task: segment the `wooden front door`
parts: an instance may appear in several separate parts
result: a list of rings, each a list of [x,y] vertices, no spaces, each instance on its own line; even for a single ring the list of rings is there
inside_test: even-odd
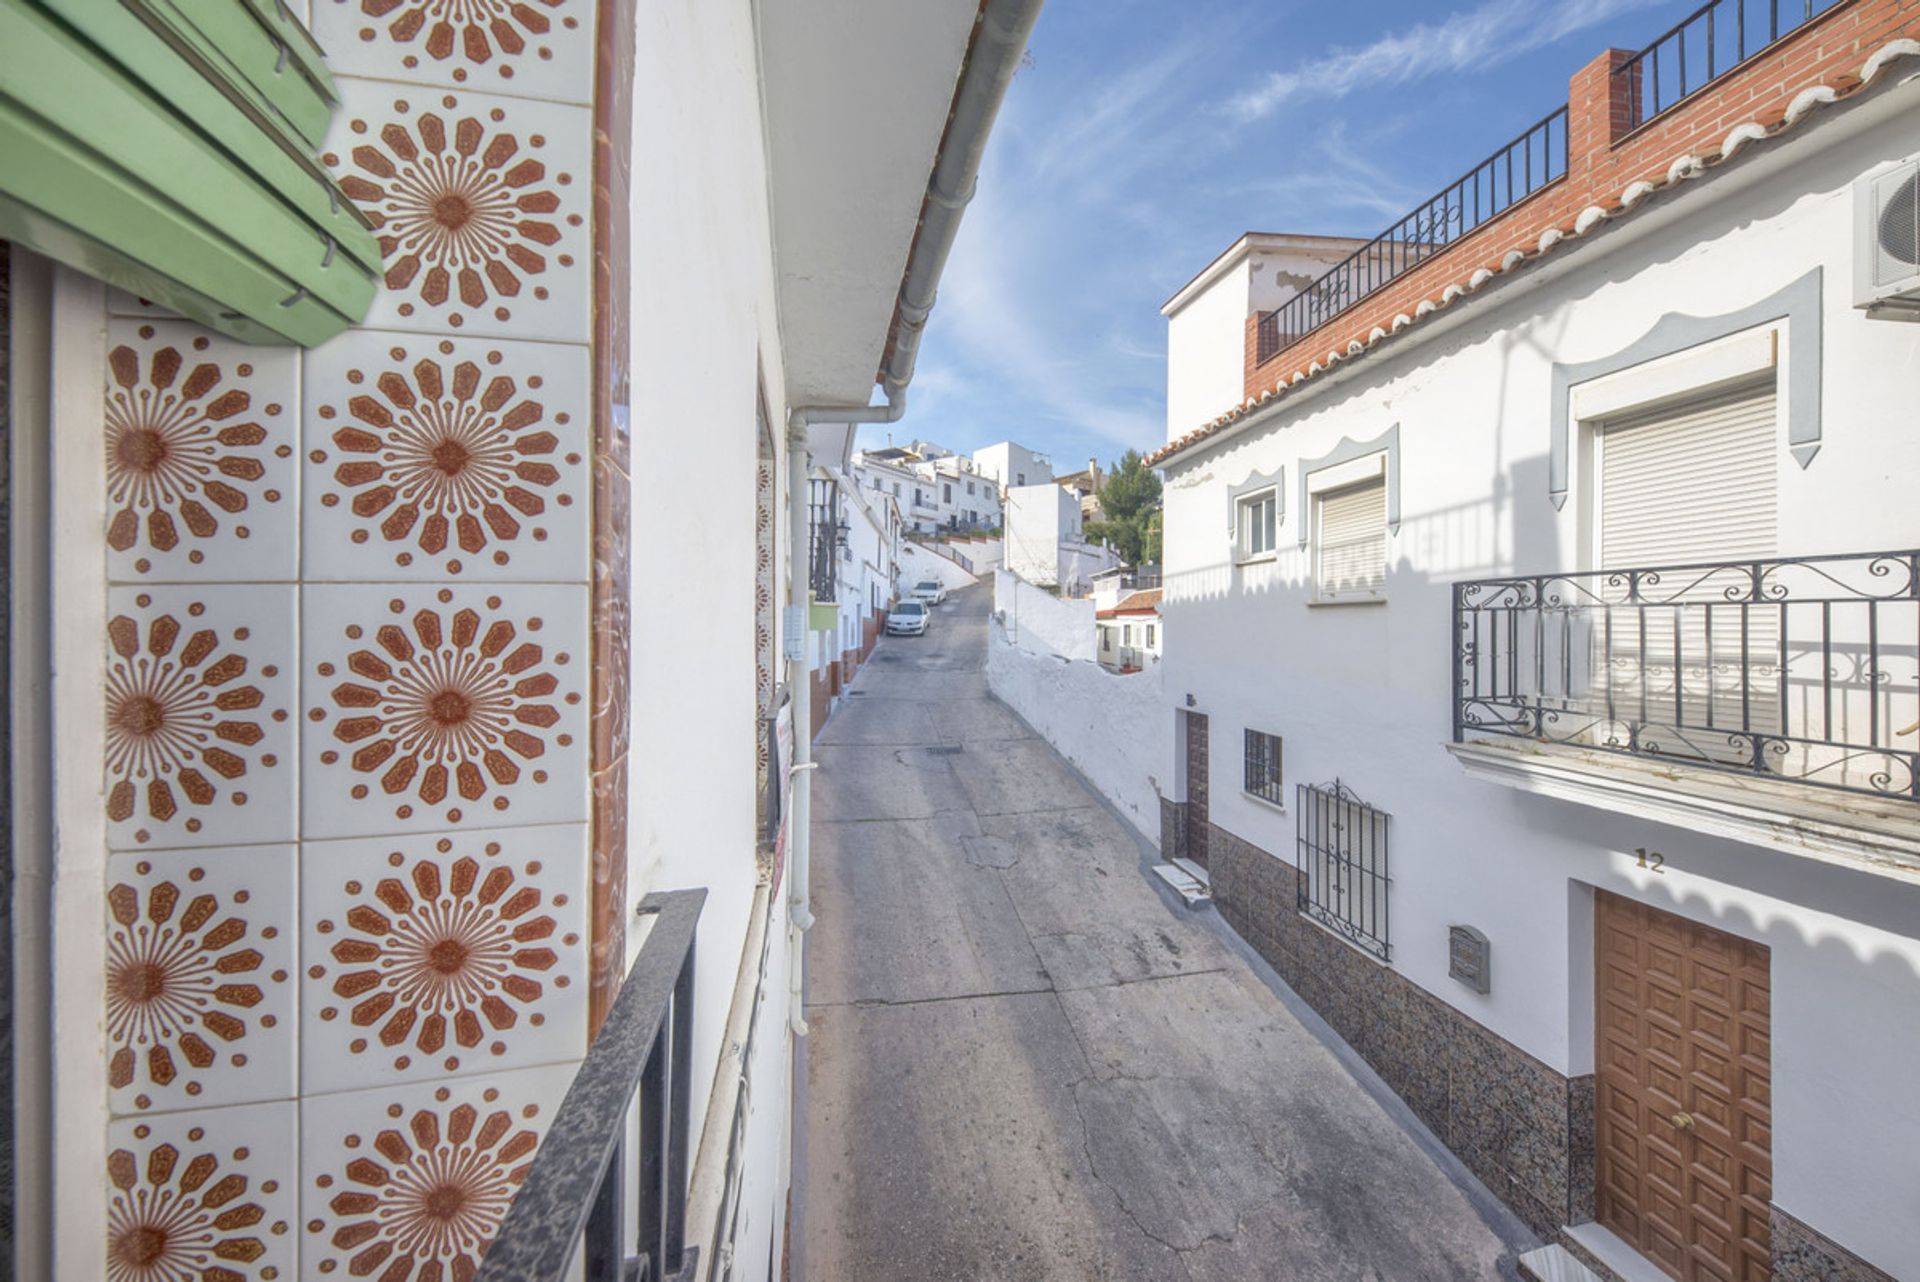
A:
[[[1187,711],[1184,715],[1186,726],[1186,856],[1204,868],[1208,863],[1208,776],[1209,770],[1208,743],[1209,737],[1208,716]]]
[[[1770,1277],[1770,1117],[1769,950],[1765,947],[1606,892],[1596,892],[1597,1220],[1681,1282],[1766,1282]]]

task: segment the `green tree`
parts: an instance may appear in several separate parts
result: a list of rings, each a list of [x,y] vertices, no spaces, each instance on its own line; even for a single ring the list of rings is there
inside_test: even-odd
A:
[[[1160,556],[1162,483],[1157,474],[1146,466],[1138,451],[1128,450],[1110,466],[1108,478],[1098,494],[1103,516],[1086,527],[1089,537],[1106,541],[1115,548],[1126,562],[1134,565],[1157,562]]]

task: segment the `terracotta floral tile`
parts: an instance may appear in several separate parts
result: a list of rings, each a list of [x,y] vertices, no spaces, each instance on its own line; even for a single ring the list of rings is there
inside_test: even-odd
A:
[[[364,323],[371,328],[587,342],[590,328],[590,111],[584,107],[368,80],[341,79],[341,96],[323,156],[344,191],[373,220],[385,259],[384,283]]]
[[[290,846],[120,854],[109,859],[106,937],[106,1015],[112,1111],[127,1114],[291,1098],[295,1091],[296,982],[298,935],[295,903],[296,849]]]
[[[296,1108],[291,1102],[222,1108],[118,1121],[110,1127],[107,1159],[106,1277],[113,1282],[295,1282],[298,1249]]]
[[[594,17],[592,0],[314,0],[312,29],[329,54],[329,65],[336,74],[367,76],[456,87],[491,89],[526,96],[587,103],[591,96]]]
[[[109,322],[104,417],[109,578],[119,581],[291,580],[296,562],[294,482],[296,469],[298,357],[290,350],[241,345],[185,321],[115,319]]]
[[[308,580],[435,579],[585,582],[587,576],[589,485],[588,351],[585,347],[354,330],[308,355],[306,370],[304,575]]]
[[[121,849],[260,844],[293,840],[295,783],[294,588],[287,586],[189,585],[110,589],[104,779],[110,846]]]
[[[382,1080],[404,1081],[578,1059],[586,1049],[586,826],[566,825],[307,844],[303,878],[304,972],[302,1089],[309,1094],[345,1090]]]
[[[303,828],[309,838],[580,821],[587,816],[585,683],[587,678],[586,588],[554,585],[436,587],[417,584],[309,585],[303,597]]]
[[[384,1282],[445,1282],[474,1276],[479,1259],[493,1239],[575,1072],[571,1064],[428,1083],[309,1097],[302,1103],[301,1199],[303,1277],[372,1277]]]

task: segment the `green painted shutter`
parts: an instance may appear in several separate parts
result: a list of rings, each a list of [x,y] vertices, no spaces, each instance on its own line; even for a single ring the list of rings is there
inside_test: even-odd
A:
[[[272,0],[0,0],[0,235],[248,342],[316,345],[364,317],[378,285],[381,252],[362,214],[341,194],[315,156],[336,98],[319,50],[303,27]]]

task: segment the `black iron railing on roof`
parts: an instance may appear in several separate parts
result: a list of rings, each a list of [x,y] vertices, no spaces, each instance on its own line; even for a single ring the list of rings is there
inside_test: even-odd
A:
[[[1614,70],[1615,82],[1626,81],[1629,105],[1628,130],[1637,127],[1672,108],[1821,15],[1850,0],[1711,0]]]
[[[1508,737],[1639,756],[1920,802],[1920,549],[1879,554],[1728,562],[1465,581],[1454,584],[1454,739]]]
[[[1566,174],[1568,153],[1567,108],[1562,106],[1519,135],[1273,311],[1261,315],[1257,326],[1257,363],[1265,362],[1401,275]]]
[[[586,1282],[670,1282],[695,1275],[699,1250],[685,1236],[692,1053],[695,930],[708,892],[698,889],[651,894],[637,910],[653,924],[605,1022],[595,1037],[481,1266],[475,1282],[563,1282],[578,1251]],[[628,1184],[627,1116],[637,1093],[639,1104],[637,1187]],[[634,1240],[637,1252],[629,1256],[625,1243]]]

